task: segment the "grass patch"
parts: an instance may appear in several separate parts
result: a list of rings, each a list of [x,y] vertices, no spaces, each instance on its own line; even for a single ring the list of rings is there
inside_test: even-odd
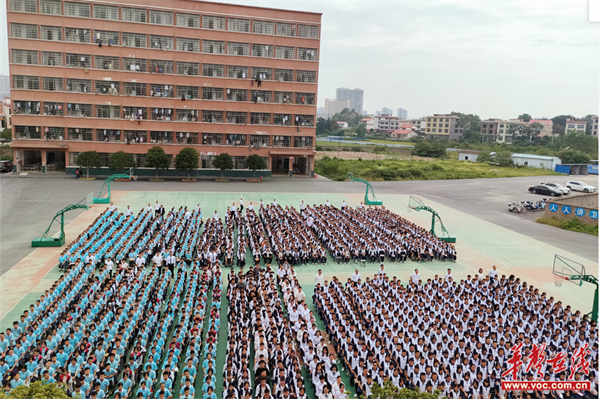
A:
[[[428,180],[468,179],[487,178],[561,175],[558,173],[541,169],[521,167],[499,167],[486,164],[474,163],[449,159],[430,161],[416,161],[392,159],[380,160],[344,160],[336,158],[325,157],[315,162],[315,172],[336,181],[345,181],[348,172],[352,172],[354,176],[376,181]]]
[[[556,227],[566,230],[584,233],[592,235],[598,236],[598,225],[594,226],[587,225],[582,223],[578,218],[573,218],[564,220],[560,220],[556,218],[552,217],[540,217],[536,219],[536,222]]]

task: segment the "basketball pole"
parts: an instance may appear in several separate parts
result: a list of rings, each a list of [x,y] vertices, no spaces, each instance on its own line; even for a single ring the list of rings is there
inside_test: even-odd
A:
[[[593,321],[598,321],[598,316],[599,308],[598,303],[599,295],[598,291],[599,287],[598,279],[592,275],[584,274],[586,275],[572,275],[571,280],[587,282],[595,285],[594,301],[593,304],[592,311],[588,314]]]

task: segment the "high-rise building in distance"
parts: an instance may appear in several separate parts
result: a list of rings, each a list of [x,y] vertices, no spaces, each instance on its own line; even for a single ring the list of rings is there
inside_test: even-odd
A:
[[[397,117],[403,119],[407,119],[408,115],[408,111],[402,108],[398,108],[397,113]]]
[[[389,108],[383,107],[381,110],[381,114],[386,115],[393,116],[393,110]]]
[[[324,115],[328,118],[342,111],[346,108],[350,108],[350,100],[335,100],[325,99],[325,106]]]
[[[355,111],[360,114],[362,114],[363,105],[363,101],[364,91],[358,88],[354,89],[344,88],[336,88],[336,100],[350,100],[350,109]]]

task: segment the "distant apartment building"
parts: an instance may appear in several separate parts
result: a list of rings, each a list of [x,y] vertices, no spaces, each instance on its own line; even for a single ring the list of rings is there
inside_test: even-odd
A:
[[[0,115],[0,129],[12,129],[12,107],[10,98],[5,97],[2,101],[2,107]]]
[[[401,119],[407,119],[408,114],[407,110],[406,110],[402,108],[398,108],[397,113],[397,117]]]
[[[457,140],[463,136],[463,129],[458,124],[459,116],[448,114],[433,114],[435,115],[426,117],[426,135],[433,138],[451,140]]]
[[[0,75],[0,97],[9,97],[10,95],[10,76],[4,75]]]
[[[543,127],[540,131],[540,137],[551,136],[552,136],[553,126],[553,124],[552,120],[542,120],[532,119],[527,123],[532,124],[537,123],[542,125]]]
[[[381,114],[386,115],[392,116],[393,114],[393,110],[389,108],[383,107],[381,110]]]
[[[586,131],[587,121],[583,120],[581,120],[567,119],[566,121],[565,132],[575,131],[577,132],[581,132],[585,133]]]
[[[511,144],[513,140],[513,136],[510,130],[511,125],[520,124],[528,124],[521,119],[511,119],[509,120],[493,119],[482,121],[482,131],[487,128],[489,136],[490,123],[497,122],[495,131],[493,134],[497,143]],[[488,137],[491,142],[493,137]]]
[[[596,136],[598,136],[598,127],[599,117],[597,116],[595,116],[592,118],[591,135]]]
[[[482,137],[482,142],[493,142],[497,141],[497,138],[499,130],[502,129],[502,134],[506,133],[505,132],[506,126],[506,122],[501,119],[490,118],[481,122],[480,133]]]
[[[363,99],[364,93],[363,89],[357,88],[353,89],[345,88],[336,88],[336,100],[350,100],[350,109],[355,111],[360,114],[364,113],[363,112]]]
[[[400,125],[406,122],[394,116],[384,115],[376,115],[371,118],[364,118],[361,122],[365,124],[366,130],[378,133],[389,133],[400,128]]]
[[[339,100],[325,99],[325,105],[324,114],[326,118],[328,118],[340,112],[346,108],[350,108],[350,100]]]
[[[417,118],[409,120],[409,123],[417,127],[418,127],[419,132],[422,134],[426,134],[426,126],[427,122],[426,118]]]

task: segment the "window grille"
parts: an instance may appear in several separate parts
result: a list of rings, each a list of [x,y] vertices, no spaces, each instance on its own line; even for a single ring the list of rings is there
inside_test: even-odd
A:
[[[63,127],[48,127],[48,126],[44,128],[44,138],[47,140],[63,140],[65,128]]]
[[[199,88],[196,86],[188,86],[178,85],[177,88],[177,98],[185,98],[186,100],[193,99],[198,99],[199,97]]]
[[[19,139],[41,139],[41,130],[39,126],[14,126],[15,137]]]
[[[175,117],[174,110],[170,108],[151,108],[150,111],[151,115],[151,120],[165,121],[169,121],[174,119]]]
[[[273,136],[273,147],[291,147],[291,136],[284,136],[277,135]]]
[[[147,119],[147,113],[148,111],[146,107],[125,106],[127,107],[123,107],[123,118],[128,119]]]
[[[272,94],[271,91],[259,90],[252,90],[251,95],[251,101],[255,102],[256,103],[271,103],[272,98]]]
[[[50,52],[42,51],[42,65],[51,66],[62,66],[64,65],[63,58],[63,53],[59,52]]]
[[[117,6],[101,5],[93,5],[93,14],[95,19],[99,19],[119,21],[119,9]]]
[[[297,82],[310,83],[316,83],[316,71],[311,71],[300,70],[296,71],[296,80]]]
[[[276,91],[275,94],[274,99],[274,103],[287,104],[292,103],[292,99],[293,93],[291,92],[284,92]]]
[[[95,30],[94,33],[95,43],[100,43],[110,45],[119,45],[119,32],[111,31],[105,31]]]
[[[202,145],[212,146],[217,145],[223,145],[223,134],[217,133],[202,133],[201,138],[202,142]]]
[[[67,129],[68,133],[68,140],[79,141],[92,141],[92,137],[93,129],[89,128],[69,128]]]
[[[298,48],[298,59],[301,60],[307,60],[314,61],[318,60],[318,50],[315,48]]]
[[[319,38],[319,28],[318,26],[310,25],[299,25],[298,30],[298,35],[299,37],[310,38]]]
[[[148,133],[147,131],[137,130],[125,130],[124,133],[124,140],[125,142],[134,143],[146,143],[149,141],[148,138]]]
[[[314,126],[314,115],[296,115],[296,119],[295,124],[298,126]]]
[[[101,80],[95,80],[95,90],[96,94],[109,95],[120,95],[120,82],[107,81]]]
[[[202,29],[221,30],[225,30],[225,19],[226,18],[222,17],[203,15],[202,20]]]
[[[147,37],[145,34],[141,34],[124,32],[121,34],[122,40],[122,45],[126,47],[147,48]]]
[[[123,58],[123,70],[127,71],[142,72],[147,72],[147,59],[131,58]]]
[[[213,123],[222,123],[223,121],[223,111],[207,110],[202,110],[202,122]]]
[[[91,80],[85,79],[76,79],[66,78],[66,92],[92,93],[92,87]]]
[[[273,69],[271,68],[259,67],[252,67],[252,76],[254,79],[260,76],[262,81],[263,80],[272,80],[273,74]]]
[[[38,26],[36,25],[25,24],[15,23],[11,23],[11,37],[15,38],[30,39],[38,39]]]
[[[44,77],[43,80],[43,90],[52,91],[64,91],[64,82],[63,78],[55,77]]]
[[[176,22],[177,26],[183,27],[198,28],[200,27],[200,19],[199,15],[190,14],[182,13],[177,13],[176,16]]]
[[[246,124],[247,122],[247,113],[245,112],[227,111],[226,116],[226,123],[233,124]]]
[[[246,66],[244,66],[228,65],[227,69],[229,78],[234,78],[243,79],[250,78],[249,73],[249,68]]]
[[[123,90],[123,94],[127,96],[146,96],[147,94],[147,85],[146,83],[124,82]]]
[[[129,8],[123,7],[121,9],[121,20],[124,21],[143,23],[146,23],[146,9]]]
[[[226,138],[225,145],[242,146],[246,146],[247,144],[247,135],[239,134],[226,134]]]
[[[274,120],[273,124],[276,125],[292,126],[292,115],[290,114],[276,114],[278,113],[274,114]]]
[[[9,4],[8,7],[9,11],[29,13],[37,13],[37,0],[9,0]]]
[[[155,60],[150,60],[150,72],[153,73],[158,73],[162,74],[163,73],[172,74],[173,72],[173,61]]]
[[[89,104],[67,103],[67,117],[92,117],[92,106],[93,105]]]
[[[173,142],[173,132],[161,131],[151,131],[150,134],[150,143],[167,144],[172,144]]]
[[[277,22],[277,35],[280,36],[296,36],[296,24]]]
[[[250,145],[257,149],[260,148],[265,147],[269,147],[270,145],[270,136],[266,135],[251,135],[250,138]]]
[[[173,37],[153,35],[150,35],[150,48],[156,49],[167,50],[171,50],[174,48],[173,45]]]
[[[247,43],[228,42],[228,55],[249,56],[250,54],[250,45]]]
[[[62,41],[62,29],[61,27],[49,26],[42,26],[41,29],[41,40],[58,41]]]
[[[164,11],[150,10],[149,15],[150,23],[160,25],[174,25],[174,15],[172,12]]]
[[[230,101],[238,101],[243,102],[247,101],[247,92],[249,92],[245,89],[227,89],[227,100]]]
[[[228,18],[228,30],[231,31],[241,32],[248,33],[250,30],[250,20],[246,19],[230,18]]]
[[[232,157],[233,163],[233,169],[245,169],[246,167],[245,165],[246,157],[242,156],[234,156]]]
[[[91,30],[87,29],[65,27],[65,41],[69,42],[82,43],[91,43]]]
[[[224,75],[224,71],[225,67],[224,65],[216,64],[203,64],[203,76],[212,77],[223,77]]]
[[[201,168],[206,169],[214,168],[213,167],[212,162],[216,156],[214,155],[201,155]]]
[[[208,40],[204,40],[202,41],[203,45],[203,53],[220,54],[224,54],[225,52],[225,42],[221,41]]]
[[[40,0],[40,13],[50,15],[60,15],[62,14],[62,10],[61,1],[57,0]]]
[[[219,101],[223,100],[223,88],[203,87],[202,90],[202,99],[207,100]]]
[[[270,125],[271,123],[271,114],[269,113],[251,113],[250,120],[250,124],[263,125]]]
[[[294,47],[282,46],[276,46],[276,58],[285,59],[294,59],[295,48]]]
[[[274,31],[275,23],[270,21],[262,21],[254,20],[252,23],[252,32],[258,34],[262,34],[273,35]]]
[[[90,18],[90,4],[82,3],[68,2],[64,2],[64,8],[66,16],[70,16],[84,18]]]
[[[49,116],[64,116],[64,104],[61,102],[46,102],[45,100],[44,105],[44,115]]]
[[[182,75],[194,76],[198,76],[199,74],[199,65],[198,63],[188,62],[178,61],[177,64],[177,74]]]
[[[177,44],[177,50],[181,51],[194,52],[199,52],[200,50],[200,43],[199,39],[183,38],[178,37],[176,38]]]
[[[294,70],[290,69],[275,69],[275,76],[277,81],[284,82],[293,82],[294,78]]]
[[[13,89],[35,90],[39,90],[40,86],[40,78],[37,76],[13,75]]]
[[[18,64],[39,65],[39,55],[38,51],[30,50],[26,50],[12,49],[12,63]]]
[[[103,56],[98,55],[94,57],[94,68],[100,69],[111,70],[120,70],[120,61],[119,57]]]
[[[120,130],[104,129],[96,129],[96,141],[103,142],[120,142],[121,140],[121,135]]]
[[[307,93],[297,92],[296,95],[296,104],[309,105],[314,105],[315,103],[315,93]]]
[[[91,68],[91,55],[81,54],[77,54],[67,53],[66,56],[66,63],[65,63],[67,67],[82,68]]]
[[[194,109],[177,109],[176,112],[176,116],[178,121],[189,122],[197,122],[199,118],[199,111]]]
[[[13,106],[13,111],[15,115],[40,115],[40,101],[14,101]]]
[[[151,84],[151,90],[150,95],[153,97],[174,98],[174,94],[173,85],[166,84]]]
[[[194,145],[198,145],[199,143],[199,133],[195,132],[176,132],[175,135],[176,144]]]
[[[257,57],[273,58],[273,45],[257,44],[252,44],[252,56]]]

